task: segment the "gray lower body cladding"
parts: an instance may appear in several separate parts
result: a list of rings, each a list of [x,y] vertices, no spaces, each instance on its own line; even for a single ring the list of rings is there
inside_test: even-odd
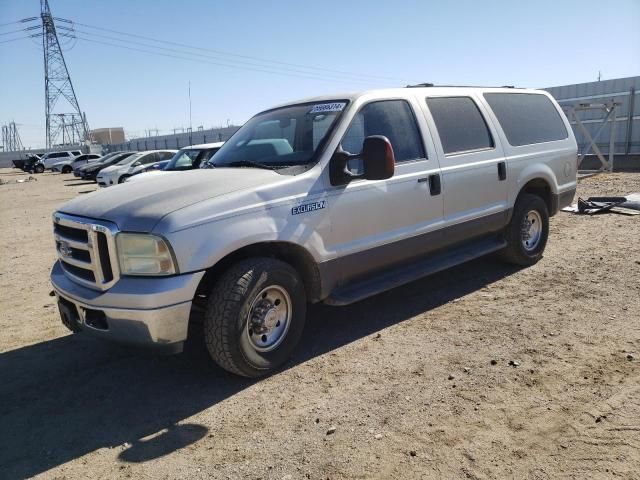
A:
[[[380,246],[319,264],[323,288],[323,298],[327,298],[335,287],[358,281],[392,268],[396,268],[437,252],[444,252],[445,250],[482,237],[494,235],[501,231],[508,222],[512,210],[500,212],[399,241]]]
[[[551,199],[551,209],[549,213],[550,216],[554,215],[561,209],[571,204],[576,192],[576,188],[557,194],[552,194]]]

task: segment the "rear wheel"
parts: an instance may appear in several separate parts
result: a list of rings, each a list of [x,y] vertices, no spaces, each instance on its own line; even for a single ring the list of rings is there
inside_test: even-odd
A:
[[[204,321],[205,344],[213,360],[224,369],[236,374],[249,377],[259,377],[272,372],[288,360],[299,340],[304,327],[306,312],[306,296],[304,286],[297,272],[288,264],[272,258],[250,258],[236,264],[224,273],[213,288],[208,300]]]
[[[507,242],[507,246],[501,253],[503,258],[510,263],[525,266],[535,264],[542,256],[547,242],[549,229],[549,216],[547,207],[544,201],[538,196],[524,193],[520,196],[515,205],[511,220],[504,232],[504,237]]]

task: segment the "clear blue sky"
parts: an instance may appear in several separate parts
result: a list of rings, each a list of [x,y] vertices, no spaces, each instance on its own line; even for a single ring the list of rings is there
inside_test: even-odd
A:
[[[222,1],[202,0],[112,0],[108,1],[50,0],[53,15],[86,24],[246,56],[316,67],[305,71],[304,77],[333,76],[326,69],[355,73],[360,78],[300,78],[149,54],[80,40],[64,53],[82,110],[86,111],[91,128],[123,126],[129,136],[144,135],[145,129],[156,128],[165,133],[176,127],[188,126],[188,84],[191,80],[193,126],[244,122],[255,112],[281,102],[318,94],[399,85],[414,82],[542,87],[594,81],[601,70],[603,79],[640,75],[640,0],[494,0],[427,1],[423,0]],[[27,39],[0,44],[0,125],[15,119],[25,145],[35,147],[44,144],[44,88],[42,55],[39,40]],[[0,0],[0,24],[39,15],[39,0]],[[76,25],[86,38],[124,45],[94,34],[127,37]],[[247,62],[256,65],[256,60],[238,57],[190,57],[210,62]],[[278,64],[264,64],[269,71],[293,68]],[[0,26],[0,34],[21,26]],[[191,50],[202,55],[216,56],[213,52]],[[22,35],[0,35],[0,41]],[[158,44],[164,47],[184,51],[182,47]],[[152,44],[146,40],[128,37],[132,41]],[[148,49],[139,45],[124,43],[130,47]],[[184,55],[163,50],[163,54]]]

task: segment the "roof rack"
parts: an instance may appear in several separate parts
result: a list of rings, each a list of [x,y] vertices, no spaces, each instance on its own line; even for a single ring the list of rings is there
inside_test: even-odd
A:
[[[404,88],[412,88],[435,87],[446,87],[469,88],[517,88],[512,85],[504,85],[499,87],[493,86],[484,86],[462,85],[436,85],[432,83],[420,83],[418,84],[408,85]]]

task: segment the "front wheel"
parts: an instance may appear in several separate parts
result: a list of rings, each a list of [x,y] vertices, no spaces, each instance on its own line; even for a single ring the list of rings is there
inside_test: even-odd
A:
[[[291,355],[301,336],[304,327],[306,312],[306,296],[304,286],[297,272],[288,264],[276,259],[257,257],[244,260],[234,265],[222,275],[213,288],[208,300],[204,322],[205,343],[213,360],[223,368],[233,373],[248,377],[259,377],[272,372],[286,362]]]
[[[72,169],[72,167],[68,166],[64,166],[61,171],[61,173],[66,174],[71,173]]]
[[[44,166],[45,165],[39,164],[34,167],[34,172],[39,174],[43,173],[45,169]]]
[[[131,175],[124,175],[120,177],[118,181],[118,184],[121,184],[125,182],[130,176]]]
[[[503,258],[510,263],[526,266],[535,264],[542,256],[547,242],[549,230],[549,216],[546,204],[539,196],[524,193],[520,196],[515,205],[511,220],[505,229],[504,236],[508,246],[501,252]]]

